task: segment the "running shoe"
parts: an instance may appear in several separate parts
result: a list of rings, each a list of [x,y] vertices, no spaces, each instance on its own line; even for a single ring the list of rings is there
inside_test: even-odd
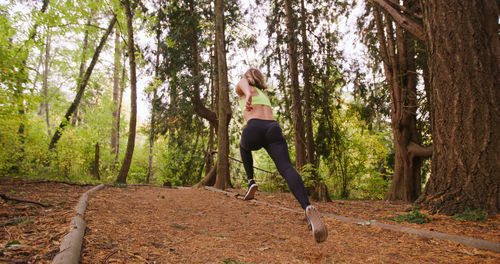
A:
[[[250,200],[254,199],[255,193],[258,189],[258,185],[253,180],[249,183],[249,187],[245,194],[244,199],[245,200]]]
[[[313,236],[317,243],[319,243],[323,242],[327,239],[328,235],[327,229],[325,225],[321,219],[321,215],[315,207],[311,205],[309,205],[308,207],[307,205],[305,212],[306,218],[312,230]]]

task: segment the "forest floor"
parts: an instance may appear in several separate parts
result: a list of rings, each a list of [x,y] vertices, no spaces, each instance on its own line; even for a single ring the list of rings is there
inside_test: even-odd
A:
[[[329,217],[323,217],[329,231],[328,241],[319,244],[315,243],[300,207],[291,194],[257,192],[256,199],[274,205],[291,209],[286,210],[260,203],[254,203],[201,188],[168,188],[129,185],[125,188],[107,187],[90,195],[85,216],[87,226],[81,256],[81,263],[500,263],[500,254],[486,250],[481,250],[448,241],[435,239],[379,228],[374,226],[343,222]],[[69,230],[69,222],[74,213],[74,208],[80,196],[93,186],[70,185],[66,183],[7,178],[0,178],[0,193],[8,197],[39,202],[49,206],[45,207],[35,204],[0,200],[0,263],[50,263],[58,251],[63,237]],[[491,216],[484,222],[459,221],[446,216],[428,215],[431,221],[422,225],[387,220],[399,214],[406,214],[411,204],[399,202],[336,200],[330,203],[312,203],[319,208],[320,212],[414,228],[483,239],[500,243],[500,215]],[[244,190],[228,190],[229,192],[243,194]]]

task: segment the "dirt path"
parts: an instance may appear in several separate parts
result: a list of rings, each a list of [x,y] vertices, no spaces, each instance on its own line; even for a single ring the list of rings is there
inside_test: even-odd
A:
[[[95,194],[88,204],[86,217],[88,229],[84,241],[81,263],[500,263],[500,254],[476,249],[451,242],[424,238],[369,226],[363,226],[331,219],[324,219],[330,231],[328,240],[320,245],[315,243],[302,214],[281,210],[264,205],[247,202],[203,189],[180,188],[170,189],[151,187],[132,187],[126,188],[106,188]],[[405,209],[409,204],[366,201],[343,201],[336,203],[316,204],[323,212],[339,214],[350,205],[352,211],[342,215],[367,219],[380,218]],[[473,233],[477,237],[499,242],[498,217],[483,225],[474,223],[461,232],[459,223],[448,225],[442,221],[455,221],[445,217],[435,217],[433,225],[415,227],[439,231],[456,228],[455,233],[462,234]],[[289,194],[273,194],[259,193],[256,198],[295,209],[301,209]]]

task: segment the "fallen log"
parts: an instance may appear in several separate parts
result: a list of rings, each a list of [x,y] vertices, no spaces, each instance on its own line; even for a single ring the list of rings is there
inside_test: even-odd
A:
[[[70,225],[70,232],[64,237],[62,242],[60,246],[60,250],[54,258],[52,264],[78,264],[79,262],[81,251],[86,225],[84,218],[85,211],[88,198],[90,194],[103,188],[105,184],[101,184],[84,193],[81,197],[78,203],[75,208],[76,215],[72,219]]]

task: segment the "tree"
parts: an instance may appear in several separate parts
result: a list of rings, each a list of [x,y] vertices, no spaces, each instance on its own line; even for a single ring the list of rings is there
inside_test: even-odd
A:
[[[463,211],[468,208],[481,209],[497,214],[500,210],[500,104],[500,45],[498,20],[499,14],[497,0],[477,0],[461,1],[457,0],[441,1],[422,0],[430,77],[432,134],[434,149],[432,160],[432,174],[419,201],[433,212],[438,212],[449,215]]]
[[[51,46],[50,45],[51,39],[50,32],[47,32],[45,50],[44,68],[43,75],[43,96],[42,109],[41,109],[45,117],[45,119],[47,127],[47,131],[49,136],[51,135],[50,128],[49,115],[48,88],[49,67],[50,55]]]
[[[306,140],[307,158],[307,162],[316,165],[315,159],[314,140],[312,121],[311,99],[311,72],[312,70],[309,52],[309,45],[307,37],[307,17],[305,5],[303,0],[301,0],[301,27],[300,27],[302,39],[302,58],[303,74],[304,90],[305,112],[305,124]]]
[[[373,12],[375,18],[380,54],[384,67],[386,81],[391,97],[391,119],[393,132],[395,156],[394,173],[390,189],[384,199],[391,200],[402,200],[412,202],[416,200],[421,192],[421,174],[422,158],[430,156],[432,152],[432,147],[425,148],[421,146],[421,137],[416,125],[416,116],[418,104],[417,99],[417,82],[415,50],[418,44],[414,37],[397,24],[394,30],[392,17],[387,14],[383,21],[382,14],[375,4]],[[403,5],[409,9],[415,9],[416,2],[412,0],[406,0]]]
[[[119,114],[118,112],[119,106],[120,86],[119,88],[120,80],[119,76],[120,72],[121,51],[120,40],[120,32],[117,26],[115,29],[115,50],[114,57],[113,80],[113,95],[112,100],[113,104],[112,113],[111,142],[110,144],[113,155],[116,155],[118,151],[118,143],[119,139],[118,132],[120,128],[118,118],[119,120]]]
[[[218,118],[217,136],[218,142],[217,176],[215,184],[215,187],[221,189],[225,189],[230,179],[229,174],[229,142],[228,127],[231,115],[231,110],[229,100],[229,92],[227,74],[224,28],[224,0],[215,0],[215,8],[216,48],[217,52],[219,89]]]
[[[99,44],[94,53],[92,60],[87,69],[83,78],[79,83],[77,93],[72,103],[68,109],[64,117],[59,126],[55,132],[50,142],[49,149],[54,149],[61,136],[64,129],[69,123],[77,108],[81,100],[90,77],[95,66],[98,60],[100,53],[105,45],[106,41],[112,30],[117,20],[116,16],[113,15],[113,17],[109,23],[108,27],[101,39]]]
[[[292,6],[292,0],[285,0],[286,21],[287,33],[287,42],[289,61],[289,73],[291,81],[292,112],[293,115],[294,139],[296,159],[296,167],[299,169],[306,164],[306,157],[304,125],[302,114],[302,107],[298,76],[298,68],[296,36],[296,21],[294,17],[294,12]]]
[[[313,176],[315,184],[314,193],[313,191],[312,197],[320,201],[331,201],[326,185],[320,181],[317,171],[317,163],[315,159],[315,147],[313,129],[312,100],[311,92],[312,88],[311,78],[312,70],[312,64],[310,58],[309,42],[307,36],[307,23],[308,17],[305,6],[304,0],[301,0],[301,24],[300,28],[302,39],[302,58],[303,74],[304,90],[305,112],[305,126],[307,157],[307,163],[311,164],[313,168]]]
[[[136,128],[137,118],[137,89],[136,72],[135,49],[133,30],[133,24],[132,22],[133,18],[129,0],[124,0],[122,3],[124,7],[126,16],[128,37],[127,40],[127,45],[129,61],[130,74],[131,96],[131,110],[129,128],[129,134],[128,138],[126,151],[124,159],[118,176],[116,182],[126,184],[128,172],[130,168],[131,163],[135,145]]]
[[[156,123],[156,116],[159,99],[157,93],[157,87],[156,83],[153,83],[153,92],[152,90],[153,96],[151,106],[151,118],[150,122],[149,145],[148,169],[146,179],[146,183],[149,183],[153,173],[153,162],[154,146],[156,131],[155,133]],[[160,30],[158,22],[155,27],[156,35],[157,46],[156,53],[156,59],[154,68],[155,68],[154,80],[157,81],[159,73],[160,53]]]

